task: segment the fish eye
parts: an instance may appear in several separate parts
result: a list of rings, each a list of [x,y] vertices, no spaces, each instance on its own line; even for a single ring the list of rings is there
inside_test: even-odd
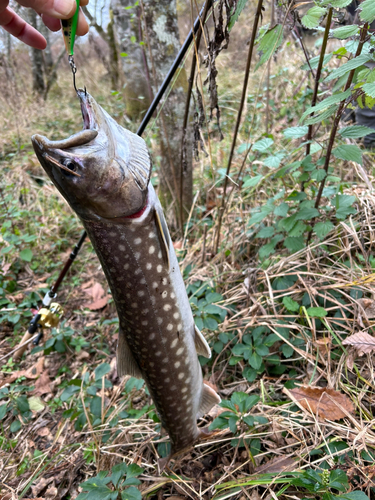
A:
[[[73,161],[69,160],[65,160],[67,161],[64,161],[64,166],[66,166],[69,170],[74,171],[75,171],[76,167],[76,165]]]

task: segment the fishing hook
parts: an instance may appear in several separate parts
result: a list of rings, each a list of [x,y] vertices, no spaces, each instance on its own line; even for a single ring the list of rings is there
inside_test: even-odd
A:
[[[73,76],[73,82],[74,88],[77,94],[78,94],[78,91],[76,85],[76,79],[75,74],[76,76],[77,69],[75,64],[73,55],[69,55],[69,63]]]

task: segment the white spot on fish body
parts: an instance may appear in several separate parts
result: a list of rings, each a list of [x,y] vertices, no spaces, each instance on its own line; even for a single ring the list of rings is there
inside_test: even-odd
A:
[[[153,282],[152,287],[154,288],[158,288],[158,283],[157,282]]]
[[[149,311],[149,309],[145,308],[147,309],[142,310],[141,314],[143,315],[147,315]]]
[[[171,292],[170,296],[173,300],[176,296],[174,292]]]
[[[178,374],[178,379],[182,380],[184,378],[185,374],[185,373],[182,372]]]
[[[162,362],[164,363],[168,363],[169,362],[169,358],[167,357],[163,359]]]
[[[149,254],[153,254],[155,252],[155,248],[153,245],[149,247]]]
[[[171,387],[170,385],[170,390],[173,391],[175,391],[177,389],[176,385],[172,385]]]
[[[146,284],[146,280],[144,277],[138,282],[141,284]]]
[[[178,349],[176,353],[178,356],[181,355],[184,350],[184,347],[182,347]]]
[[[118,248],[119,248],[120,251],[125,251],[126,249],[126,247],[125,246],[120,244]]]
[[[146,266],[146,268],[147,270],[151,270],[152,268],[152,264],[151,263],[147,263]]]
[[[189,377],[185,379],[185,383],[187,384],[191,381],[191,377]]]
[[[126,265],[125,263],[123,267],[124,269],[125,270],[129,269],[129,263],[126,263]]]
[[[138,306],[138,304],[134,302],[134,303],[131,304],[132,309],[133,308],[137,308]]]
[[[180,314],[177,312],[176,311],[173,315],[174,319],[176,319],[176,320],[180,318]]]
[[[155,238],[155,236],[156,236],[154,232],[151,231],[149,234],[149,238],[152,238],[150,239]]]
[[[141,268],[137,268],[134,272],[135,275],[139,275],[142,271],[141,272]]]
[[[137,293],[137,295],[141,297],[145,295],[143,294],[145,294],[143,290],[139,290]]]
[[[170,382],[170,378],[168,377],[169,378],[165,378],[164,382],[167,383],[168,383]]]
[[[166,290],[161,293],[163,294],[161,294],[163,298],[166,298],[168,296],[168,292]]]
[[[163,320],[163,318],[159,317],[157,318],[157,322],[160,326],[162,324]]]
[[[151,333],[149,336],[150,341],[151,340],[155,338],[155,333]]]
[[[142,239],[138,237],[138,238],[135,239],[134,242],[135,245],[139,245],[142,241]]]
[[[176,346],[178,342],[178,338],[175,338],[172,342],[171,344],[171,348],[174,348]]]
[[[189,388],[185,387],[181,389],[181,392],[184,393],[188,391],[188,389]]]
[[[167,369],[163,368],[161,370],[162,373],[167,373]]]
[[[157,272],[160,273],[162,272],[163,268],[161,265],[158,265],[157,268]]]
[[[143,321],[140,323],[144,326],[147,326],[148,325],[148,321],[146,320],[147,321]]]
[[[169,323],[167,326],[167,330],[170,331],[173,329],[173,324]]]
[[[157,351],[155,354],[155,356],[159,356],[163,353],[161,351]]]
[[[179,368],[179,367],[181,363],[179,362],[177,362],[174,364],[175,368]]]
[[[161,259],[162,258],[162,254],[160,250],[158,253],[158,258]]]
[[[169,304],[165,304],[163,307],[163,308],[165,311],[169,311],[171,309],[171,305]]]

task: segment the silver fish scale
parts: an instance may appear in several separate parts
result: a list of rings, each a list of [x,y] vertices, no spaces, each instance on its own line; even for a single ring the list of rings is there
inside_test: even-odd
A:
[[[144,222],[136,227],[125,224],[86,222],[85,226],[101,262],[117,306],[121,330],[119,335],[124,334],[127,342],[141,370],[161,419],[163,425],[168,431],[173,449],[180,449],[195,441],[199,434],[196,422],[202,387],[202,375],[194,343],[194,325],[181,316],[181,309],[176,291],[176,277],[186,294],[180,271],[175,272],[175,268],[178,264],[173,249],[170,272],[169,273],[164,262],[152,209]]]

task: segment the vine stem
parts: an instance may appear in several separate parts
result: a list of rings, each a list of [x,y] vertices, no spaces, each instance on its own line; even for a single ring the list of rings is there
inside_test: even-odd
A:
[[[250,70],[251,63],[254,50],[255,39],[258,28],[259,18],[261,17],[262,11],[263,0],[258,0],[257,10],[254,19],[253,26],[249,48],[245,72],[241,98],[234,132],[226,172],[223,191],[222,202],[219,211],[219,216],[217,228],[216,241],[214,247],[214,253],[217,253],[220,241],[220,234],[223,216],[225,211],[226,203],[226,193],[231,166],[238,133],[241,121],[242,112],[244,107]]]
[[[340,101],[340,103],[332,126],[324,165],[324,169],[327,175],[330,162],[333,147],[338,128],[342,113],[345,107],[346,100]],[[356,53],[354,58],[356,58],[361,54],[363,46],[366,40],[366,36],[368,31],[368,23],[366,23],[361,30],[360,38]],[[318,209],[319,207],[327,176],[321,181],[315,204],[315,208]],[[355,69],[350,71],[344,90],[344,92],[349,89],[352,83],[355,71]],[[311,220],[312,228],[308,234],[307,243],[308,244],[311,238],[314,225],[315,225],[315,217]]]
[[[205,23],[207,15],[212,4],[212,0],[206,0],[206,1],[202,17],[199,16],[201,25],[195,37],[193,34],[193,37],[195,48],[193,55],[188,83],[189,84],[186,99],[185,110],[183,122],[181,147],[180,166],[179,204],[180,202],[179,210],[181,234],[184,236],[184,229],[183,224],[184,220],[183,213],[183,178],[186,160],[186,134],[189,115],[192,90],[194,82],[194,79],[197,62],[197,55],[200,43],[202,33]]]
[[[320,80],[321,75],[325,56],[328,39],[332,18],[333,8],[331,7],[328,12],[323,40],[317,71],[315,76],[315,80],[311,106],[315,106],[317,101],[317,97]],[[310,124],[308,128],[306,151],[306,155],[307,157],[310,153],[311,142],[313,134],[313,124]],[[304,181],[302,184],[302,191],[304,191],[305,183]],[[310,116],[315,115],[312,112]]]

